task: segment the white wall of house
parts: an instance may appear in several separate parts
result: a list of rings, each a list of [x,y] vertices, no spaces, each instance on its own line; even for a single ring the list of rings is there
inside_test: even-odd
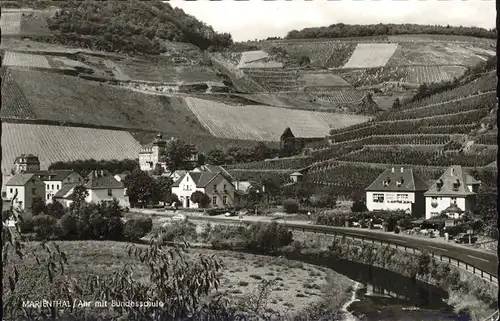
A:
[[[233,206],[234,202],[235,188],[230,182],[221,175],[216,176],[205,188],[197,187],[188,174],[183,178],[178,187],[172,187],[172,193],[178,195],[182,207],[188,207],[188,199],[189,201],[189,208],[199,208],[199,204],[193,203],[190,199],[191,195],[196,191],[202,192],[208,195],[210,199],[210,203],[208,207],[218,207]],[[226,194],[224,191],[224,187],[227,192]]]
[[[7,185],[6,188],[6,193],[7,199],[12,200],[12,199],[17,191],[18,194],[13,204],[14,207],[24,210],[26,205],[25,198],[25,194],[26,188],[23,186],[11,186]]]
[[[435,197],[427,196],[425,197],[426,207],[426,219],[436,216],[440,215],[442,211],[449,207],[454,201],[458,207],[463,210],[472,210],[471,202],[466,202],[466,197],[458,197],[454,198],[447,196],[439,197],[441,196]],[[432,204],[433,202],[437,203],[437,207],[433,207]]]
[[[380,210],[397,210],[412,211],[412,205],[415,201],[415,192],[389,192],[383,191],[379,192],[367,191],[366,194],[366,206],[369,211]],[[383,199],[382,202],[376,200],[380,200]]]
[[[124,188],[117,188],[113,189],[89,189],[88,192],[89,194],[86,199],[87,202],[91,202],[98,203],[102,201],[112,201],[114,197],[119,201],[120,205],[125,206],[129,206],[128,201],[125,196]]]
[[[46,203],[52,203],[53,197],[62,187],[62,181],[44,181],[45,187],[45,195],[44,199]]]

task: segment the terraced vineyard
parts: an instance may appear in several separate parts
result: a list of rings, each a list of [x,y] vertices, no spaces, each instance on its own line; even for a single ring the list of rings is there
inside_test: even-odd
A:
[[[244,170],[289,170],[300,169],[310,165],[313,161],[313,158],[309,157],[299,157],[295,158],[284,158],[272,160],[259,161],[259,162],[242,163],[234,165],[224,167],[229,170],[233,170],[237,169]]]
[[[320,101],[325,102],[336,104],[352,103],[359,102],[366,96],[366,92],[359,90],[334,90],[336,91],[320,92],[314,92],[315,98]]]
[[[108,130],[72,127],[25,124],[18,124],[2,122],[2,171],[4,175],[9,174],[16,157],[23,153],[31,153],[38,156],[41,163],[41,168],[47,168],[52,163],[59,161],[73,161],[81,159],[111,160],[116,159],[136,159],[141,148],[141,144],[129,133],[124,131]]]
[[[295,69],[290,70],[284,69],[270,69],[254,68],[252,69],[245,69],[244,73],[253,79],[263,87],[266,91],[273,92],[277,92],[298,91],[305,86],[305,82],[299,79],[299,70]]]
[[[3,11],[0,18],[0,25],[1,31],[3,36],[8,36],[19,35],[21,31],[21,21],[22,13],[18,11],[16,12],[4,12],[4,10],[1,11]]]
[[[186,101],[193,112],[197,116],[199,120],[213,136],[225,138],[267,141],[279,141],[281,135],[287,126],[292,128],[294,133],[297,137],[324,137],[328,132],[330,128],[344,127],[366,121],[370,118],[366,116],[343,114],[326,113],[306,111],[274,107],[253,105],[237,107],[215,102],[193,98],[186,98]]]
[[[427,165],[425,166],[444,166],[459,165],[467,167],[481,166],[485,166],[496,160],[496,154],[482,155],[468,155],[461,153],[446,153],[443,155],[438,153],[418,151],[413,148],[408,148],[399,146],[389,149],[381,149],[364,147],[363,150],[340,157],[340,160],[356,162],[371,163],[398,164]]]
[[[356,43],[341,41],[327,41],[295,42],[291,41],[279,42],[274,42],[265,42],[262,46],[266,49],[274,46],[283,48],[290,56],[297,57],[301,57],[305,56],[309,57],[313,66],[318,67],[342,67],[349,59],[349,58],[356,47]]]
[[[461,99],[474,95],[481,93],[485,93],[493,91],[496,91],[497,82],[496,71],[492,71],[471,82],[457,88],[453,89],[427,97],[418,101],[403,105],[403,109],[410,109],[414,108],[439,104],[447,102],[454,100]]]
[[[2,64],[6,66],[15,66],[24,67],[39,68],[43,68],[50,69],[51,67],[48,60],[45,56],[41,55],[28,54],[24,53],[16,52],[6,51],[2,61]]]
[[[341,77],[332,73],[326,73],[300,73],[299,79],[305,83],[306,89],[308,91],[314,91],[321,90],[321,88],[346,88],[344,87],[352,88],[352,85],[347,82]]]

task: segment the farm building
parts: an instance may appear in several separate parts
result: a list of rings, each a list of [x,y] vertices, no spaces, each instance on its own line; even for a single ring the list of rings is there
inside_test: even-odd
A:
[[[294,155],[298,153],[308,144],[314,142],[318,142],[326,140],[324,137],[307,137],[309,138],[296,137],[288,126],[284,131],[280,138],[280,149],[283,156],[289,156]]]
[[[450,166],[440,178],[435,182],[431,186],[425,194],[425,211],[427,219],[441,214],[450,212],[449,205],[455,205],[462,211],[470,211],[474,208],[476,199],[476,193],[481,182],[465,172],[461,166]],[[455,213],[459,214],[456,210],[452,216],[456,216]]]
[[[386,169],[374,182],[366,188],[366,204],[369,211],[384,210],[402,210],[417,217],[423,216],[425,212],[425,203],[424,194],[428,188],[428,184],[410,169],[406,168],[394,168]]]
[[[215,172],[201,171],[197,172],[191,171],[186,174],[172,185],[172,193],[177,195],[184,208],[199,208],[199,204],[193,203],[190,198],[195,191],[200,191],[206,194],[210,199],[209,207],[223,207],[232,206],[236,203],[235,198],[235,186],[220,172]]]
[[[35,174],[44,182],[45,186],[45,192],[44,199],[46,203],[51,203],[55,194],[65,185],[83,184],[83,178],[77,173],[71,170],[50,170],[48,171],[36,171]]]
[[[94,170],[85,178],[83,186],[87,189],[88,195],[86,198],[86,202],[98,203],[103,201],[105,202],[109,202],[116,198],[121,206],[129,206],[128,198],[125,195],[125,189],[122,183],[114,178],[112,174],[107,171],[101,170]],[[66,206],[69,206],[72,202],[72,197],[75,187],[80,184],[67,184],[54,195],[53,199],[56,200]]]
[[[34,173],[18,173],[11,177],[10,179],[6,184],[6,198],[12,202],[13,207],[23,210],[30,211],[32,207],[33,200],[36,196],[44,199],[45,189],[45,185],[41,179]]]

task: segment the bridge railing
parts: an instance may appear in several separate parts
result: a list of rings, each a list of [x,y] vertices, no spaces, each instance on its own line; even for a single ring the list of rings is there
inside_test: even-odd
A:
[[[318,233],[328,235],[339,235],[348,238],[361,240],[363,242],[370,242],[373,244],[388,245],[412,253],[422,253],[418,248],[407,245],[403,245],[373,237],[367,236],[350,235],[337,231],[330,231],[322,229],[320,231],[316,226],[301,227],[287,224],[288,229],[312,232],[316,234]],[[457,267],[474,274],[492,283],[498,284],[498,277],[461,260],[443,255],[434,253],[430,251],[431,256],[435,259]]]

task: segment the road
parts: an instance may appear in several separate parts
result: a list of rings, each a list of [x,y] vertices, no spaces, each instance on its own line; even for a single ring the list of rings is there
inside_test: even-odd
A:
[[[449,242],[450,243],[437,239],[425,238],[404,234],[396,234],[379,230],[373,230],[358,228],[335,227],[319,225],[308,224],[303,221],[279,219],[274,221],[280,224],[285,224],[290,227],[307,231],[312,231],[329,234],[342,234],[347,236],[362,237],[389,242],[395,244],[429,251],[437,255],[442,255],[457,259],[497,277],[498,277],[498,258],[495,252],[493,253]],[[226,223],[239,223],[239,217],[224,217],[223,215],[213,216],[197,216],[186,213],[190,220],[208,221]],[[271,217],[255,216],[243,216],[243,223],[271,223]],[[174,214],[169,214],[162,212],[142,210],[141,213],[153,213],[164,216],[171,216]]]

